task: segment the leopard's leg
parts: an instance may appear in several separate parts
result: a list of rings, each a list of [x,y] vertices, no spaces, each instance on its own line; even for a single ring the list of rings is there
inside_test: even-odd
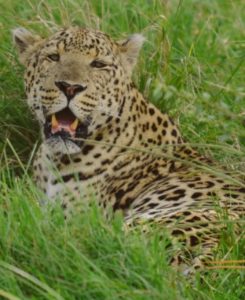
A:
[[[180,266],[184,274],[192,273],[196,270],[200,270],[205,269],[205,266],[209,264],[214,258],[215,251],[218,246],[221,234],[222,227],[222,222],[219,221],[216,212],[213,211],[205,212],[198,211],[200,212],[193,212],[188,214],[188,216],[184,213],[179,213],[175,220],[176,220],[175,224],[171,224],[171,228],[170,233],[173,244],[177,244],[181,245],[176,253],[171,260],[171,264],[175,266]]]

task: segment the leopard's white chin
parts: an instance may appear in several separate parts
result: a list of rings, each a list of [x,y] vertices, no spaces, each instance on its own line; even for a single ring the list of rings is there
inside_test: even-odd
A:
[[[51,137],[46,140],[46,143],[49,148],[51,152],[56,153],[60,153],[69,155],[74,154],[81,152],[81,149],[76,143],[69,139],[64,139],[58,136],[54,137]]]

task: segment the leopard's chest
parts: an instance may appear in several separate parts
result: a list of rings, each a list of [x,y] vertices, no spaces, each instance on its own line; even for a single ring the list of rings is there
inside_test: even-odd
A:
[[[45,203],[49,202],[53,203],[58,202],[65,206],[83,205],[85,203],[96,197],[96,199],[100,200],[101,196],[100,194],[102,182],[105,180],[99,176],[94,176],[86,180],[81,180],[76,172],[66,173],[59,172],[58,174],[55,170],[49,170],[49,172],[45,171],[45,164],[43,167],[44,176],[39,176],[39,180],[37,180],[37,186],[43,190],[45,194]],[[42,179],[45,178],[45,180]]]

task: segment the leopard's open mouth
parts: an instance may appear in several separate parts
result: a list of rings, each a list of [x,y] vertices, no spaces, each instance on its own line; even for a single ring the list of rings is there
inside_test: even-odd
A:
[[[44,132],[46,139],[57,137],[59,137],[65,140],[69,139],[79,145],[83,142],[82,139],[86,138],[88,130],[87,131],[88,124],[86,123],[81,123],[78,119],[71,111],[68,107],[58,112],[47,117],[44,127]],[[80,138],[81,140],[78,139]]]

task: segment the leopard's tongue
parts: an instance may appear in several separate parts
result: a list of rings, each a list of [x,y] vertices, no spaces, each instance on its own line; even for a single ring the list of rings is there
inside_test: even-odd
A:
[[[79,122],[77,118],[69,111],[65,110],[64,110],[60,112],[52,115],[51,120],[51,130],[52,134],[62,131],[68,132],[71,136],[74,136]]]

